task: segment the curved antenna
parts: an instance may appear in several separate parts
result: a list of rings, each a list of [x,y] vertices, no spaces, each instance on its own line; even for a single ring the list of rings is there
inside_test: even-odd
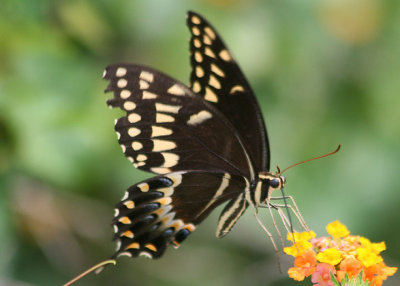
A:
[[[308,159],[307,160],[296,163],[286,168],[281,172],[278,172],[278,174],[282,174],[289,169],[300,164],[301,164],[314,160],[318,159],[332,155],[336,153],[340,150],[341,146],[340,144],[339,144],[336,150],[333,151],[327,154],[320,156],[314,158]]]
[[[64,286],[69,286],[73,284],[85,276],[92,272],[109,264],[116,264],[116,260],[112,259],[111,259],[100,262],[89,269],[82,273],[77,276],[63,285]]]

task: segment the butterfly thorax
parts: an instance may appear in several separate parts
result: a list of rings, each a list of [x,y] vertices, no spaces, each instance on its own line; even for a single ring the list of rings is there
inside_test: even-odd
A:
[[[284,176],[280,175],[280,173],[274,173],[263,171],[258,173],[258,178],[253,185],[252,183],[253,189],[252,194],[254,203],[256,207],[257,207],[270,198],[273,191],[284,187],[286,180]]]

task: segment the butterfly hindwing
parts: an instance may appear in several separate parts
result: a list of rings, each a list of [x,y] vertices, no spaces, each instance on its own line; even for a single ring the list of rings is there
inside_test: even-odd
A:
[[[245,187],[245,178],[227,173],[215,173],[196,171],[187,172],[176,172],[166,175],[155,177],[130,187],[126,192],[124,197],[116,207],[116,215],[113,221],[115,235],[118,245],[115,256],[125,255],[132,256],[143,255],[153,258],[159,258],[170,243],[177,247],[214,208],[225,201],[238,197]]]
[[[187,16],[187,23],[191,32],[190,49],[192,71],[190,79],[190,86],[192,90],[217,107],[231,122],[235,127],[243,139],[248,150],[255,165],[258,170],[268,170],[270,155],[267,135],[261,111],[251,88],[235,61],[215,29],[203,18],[199,15],[193,12],[189,12]]]
[[[248,207],[248,203],[245,197],[245,193],[243,191],[241,194],[233,199],[228,203],[226,205],[222,211],[220,215],[216,232],[216,237],[220,238],[228,234],[238,220],[243,214]]]
[[[184,85],[162,73],[147,67],[137,65],[115,64],[106,68],[104,77],[110,81],[106,91],[113,91],[114,97],[107,102],[109,106],[121,108],[127,114],[116,121],[115,128],[118,135],[118,140],[126,156],[137,168],[159,174],[169,173],[174,171],[195,170],[225,171],[250,177],[252,170],[250,160],[237,132],[230,122],[217,109]]]

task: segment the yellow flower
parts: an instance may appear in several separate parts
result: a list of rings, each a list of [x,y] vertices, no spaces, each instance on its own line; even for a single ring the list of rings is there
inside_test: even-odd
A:
[[[323,263],[327,263],[334,266],[338,264],[342,260],[342,256],[340,251],[334,248],[329,248],[324,251],[317,254],[317,259],[318,261]]]
[[[293,238],[296,243],[297,243],[300,241],[307,241],[311,239],[316,237],[316,235],[314,231],[308,231],[310,232],[306,232],[298,233],[299,232],[289,233],[287,235],[287,240],[288,240],[293,242]]]
[[[357,255],[358,259],[362,262],[365,267],[369,267],[375,264],[379,263],[383,261],[382,257],[381,257],[369,249],[367,248],[361,247],[357,249]]]
[[[289,255],[296,257],[302,254],[307,250],[312,248],[312,244],[309,242],[305,240],[301,240],[297,241],[297,239],[295,244],[294,244],[290,247],[286,247],[284,248],[284,252]]]
[[[335,239],[340,239],[340,238],[348,236],[350,233],[346,226],[342,224],[337,220],[327,225],[326,229],[329,234]]]
[[[386,248],[385,242],[375,243],[371,243],[369,239],[362,237],[360,237],[359,241],[363,247],[367,249],[376,254],[378,254],[383,251],[387,249]]]

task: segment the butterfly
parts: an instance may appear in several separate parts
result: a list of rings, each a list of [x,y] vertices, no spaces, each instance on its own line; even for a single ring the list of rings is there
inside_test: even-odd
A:
[[[268,201],[272,191],[284,188],[285,178],[279,173],[270,172],[270,151],[267,133],[262,114],[254,94],[242,72],[216,30],[199,13],[187,12],[187,24],[191,33],[190,46],[190,61],[192,69],[188,86],[155,69],[140,65],[121,63],[111,64],[105,69],[103,77],[110,82],[104,92],[113,92],[113,97],[106,102],[111,108],[120,108],[126,114],[115,121],[115,130],[123,153],[136,168],[156,174],[156,176],[129,187],[115,209],[115,216],[112,222],[117,248],[113,258],[125,255],[130,257],[143,256],[155,259],[161,257],[169,245],[177,248],[217,206],[226,203],[219,217],[216,233],[217,237],[222,237],[230,231],[249,206],[256,209]]]

